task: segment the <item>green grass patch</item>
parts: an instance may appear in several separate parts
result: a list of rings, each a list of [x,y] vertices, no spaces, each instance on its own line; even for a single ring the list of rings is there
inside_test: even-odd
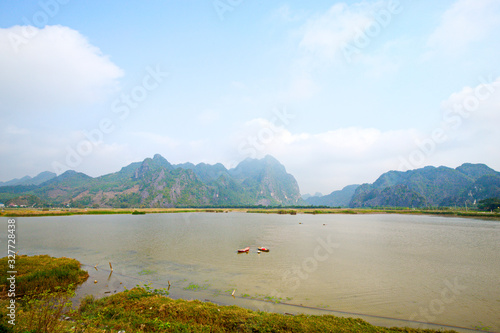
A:
[[[148,270],[149,269],[144,269],[142,270],[137,274],[142,275],[151,275],[156,273],[156,271]]]
[[[192,291],[204,290],[209,289],[207,288],[211,285],[207,284],[203,285],[199,285],[194,283],[189,283],[189,285],[188,286],[183,288],[185,290],[194,290]]]
[[[56,209],[16,208],[12,209],[8,208],[0,212],[0,216],[17,217],[22,216],[26,217],[47,216],[88,215],[119,214],[134,214],[153,213],[157,214],[162,213],[220,213],[234,211],[251,213],[274,214],[288,214],[292,215],[301,214],[399,214],[426,215],[431,215],[488,219],[500,220],[500,212],[495,212],[481,211],[462,208],[442,207],[438,207],[420,208],[416,209],[405,207],[383,207],[361,208],[326,208],[320,207],[316,208],[298,207],[292,207],[289,209],[276,208],[262,209],[238,207],[240,208],[222,208],[218,209],[206,208],[142,208],[139,210],[132,208],[63,208]]]
[[[281,303],[281,302],[283,299],[284,298],[273,296],[265,296],[264,299],[265,300],[276,304]]]
[[[16,297],[20,297],[25,295],[30,292],[56,291],[56,288],[65,288],[73,284],[73,289],[88,278],[88,272],[80,269],[81,265],[77,260],[63,257],[61,258],[54,258],[47,255],[29,256],[24,255],[16,257],[15,263],[16,277]],[[0,297],[6,297],[8,289],[8,283],[7,279],[10,275],[6,272],[12,270],[9,266],[8,257],[0,258]]]
[[[250,209],[252,210],[248,210],[247,213],[252,213],[269,214],[273,214],[288,215],[286,214],[293,215],[297,215],[297,213],[298,211],[294,209],[289,210],[281,209],[268,209],[262,210]]]
[[[0,216],[13,217],[27,217],[50,216],[60,216],[83,215],[99,215],[122,214],[134,214],[132,215],[145,214],[186,213],[198,213],[202,212],[211,213],[222,213],[230,211],[226,209],[217,209],[195,208],[191,209],[181,208],[167,208],[163,209],[159,208],[142,208],[139,210],[131,208],[103,208],[99,209],[93,208],[57,208],[53,209],[41,208],[7,208],[0,212]]]

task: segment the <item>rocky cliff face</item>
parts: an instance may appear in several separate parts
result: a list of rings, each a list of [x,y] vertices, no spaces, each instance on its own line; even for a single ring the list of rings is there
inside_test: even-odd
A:
[[[463,206],[467,200],[471,205],[479,200],[500,195],[500,173],[482,164],[472,164],[468,163],[454,169],[446,167],[429,167],[403,172],[391,171],[383,174],[372,184],[363,184],[357,188],[350,202],[350,207],[372,207],[376,206],[409,207],[442,206]]]
[[[236,168],[228,170],[221,164],[212,165],[201,163],[197,165],[190,163],[172,165],[158,153],[152,158],[147,158],[143,161],[130,164],[115,173],[93,178],[83,174],[70,171],[37,186],[12,188],[8,186],[0,188],[0,196],[15,197],[14,192],[21,194],[31,194],[46,204],[89,207],[171,207],[204,206],[287,205],[302,204],[298,185],[294,177],[286,172],[285,167],[270,155],[260,160],[248,159],[240,163]]]
[[[247,159],[240,163],[236,168],[229,170],[230,175],[237,181],[241,182],[242,186],[246,188],[248,195],[252,201],[262,205],[290,205],[305,204],[301,198],[298,184],[293,176],[287,173],[284,166],[277,161],[274,157],[268,155],[264,158],[260,160],[252,159]]]

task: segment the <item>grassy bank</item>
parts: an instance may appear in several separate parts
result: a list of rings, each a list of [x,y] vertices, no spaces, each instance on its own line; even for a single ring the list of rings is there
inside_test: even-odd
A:
[[[97,300],[92,296],[88,296],[83,299],[78,309],[73,309],[68,299],[73,295],[71,291],[74,285],[86,277],[86,272],[81,271],[79,263],[75,259],[61,258],[52,258],[48,256],[36,256],[30,257],[22,256],[17,259],[18,278],[17,283],[18,288],[35,288],[39,292],[18,300],[15,326],[8,323],[8,309],[9,299],[0,299],[0,332],[124,332],[300,332],[435,332],[437,331],[406,328],[387,328],[374,326],[360,319],[346,318],[329,315],[318,316],[304,315],[286,315],[248,310],[235,306],[222,306],[208,302],[179,300],[174,300],[165,296],[167,291],[152,289],[146,285],[119,293]],[[2,266],[6,258],[1,259]]]
[[[450,209],[431,209],[427,210],[423,209],[389,209],[391,208],[383,209],[357,208],[330,208],[316,209],[310,208],[312,209],[295,209],[291,210],[275,209],[250,209],[246,211],[249,213],[280,214],[288,214],[292,215],[301,214],[310,214],[314,215],[319,214],[397,214],[420,215],[451,216],[449,217],[464,217],[493,219],[500,220],[500,214],[496,213],[477,211],[454,210]]]
[[[420,215],[448,216],[451,217],[462,217],[494,219],[500,220],[500,214],[487,212],[477,211],[454,210],[450,209],[437,210],[429,209],[431,210],[413,209],[333,209],[331,210],[304,210],[303,213],[310,214],[383,214],[397,214]]]
[[[390,208],[379,209],[365,208],[322,208],[318,209],[312,208],[292,208],[290,209],[276,208],[263,209],[251,208],[159,208],[123,209],[116,208],[102,209],[85,208],[79,209],[51,209],[16,208],[12,209],[5,209],[0,212],[0,216],[13,217],[57,216],[82,215],[132,214],[135,215],[168,213],[212,213],[241,212],[271,214],[285,214],[289,215],[306,214],[395,214],[426,215],[476,218],[500,220],[500,213],[495,213],[480,211],[468,211],[460,209],[424,209]]]
[[[68,258],[53,258],[47,255],[31,256],[22,255],[15,258],[15,268],[16,292],[15,290],[16,297],[21,297],[29,293],[41,293],[45,291],[55,291],[57,287],[62,287],[75,286],[83,282],[87,279],[88,275],[86,271],[80,269],[80,264],[77,260]],[[7,278],[11,275],[6,272],[14,270],[9,268],[8,257],[0,258],[0,298],[4,298],[7,296],[8,282]]]
[[[224,209],[219,209],[195,208],[191,209],[179,208],[149,208],[137,209],[133,208],[131,209],[113,208],[101,209],[87,208],[47,209],[21,208],[7,208],[0,212],[0,216],[11,217],[26,217],[49,216],[60,216],[83,215],[98,215],[121,214],[129,214],[138,215],[158,213],[197,213],[201,212],[214,213],[223,213],[230,210]],[[236,211],[240,209],[231,209]]]
[[[0,259],[0,332],[4,333],[15,332],[34,332],[38,333],[61,332],[69,332],[67,325],[61,319],[72,312],[70,298],[74,295],[74,291],[77,285],[85,281],[88,277],[88,272],[81,270],[78,260],[67,258],[53,258],[47,255],[38,256],[16,256],[14,266],[9,266],[14,263],[6,257]],[[13,275],[15,276],[15,280],[6,280]],[[6,272],[16,270],[14,274]]]
[[[161,296],[140,288],[130,290],[98,300],[91,297],[84,299],[75,318],[82,327],[108,327],[112,333],[121,330],[128,332],[322,332],[436,332],[432,330],[422,330],[407,328],[384,328],[371,325],[360,319],[335,317],[330,315],[320,316],[312,316],[302,315],[292,316],[272,313],[253,311],[234,306],[222,306],[208,302],[179,300],[173,300],[167,297]]]

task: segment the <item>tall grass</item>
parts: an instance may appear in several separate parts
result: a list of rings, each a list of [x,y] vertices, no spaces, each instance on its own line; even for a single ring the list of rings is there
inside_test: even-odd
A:
[[[53,209],[49,210],[45,209],[21,208],[15,208],[13,209],[6,209],[0,212],[0,216],[13,217],[31,217],[54,216],[90,215],[128,214],[147,213],[194,213],[198,212],[217,213],[221,213],[237,209],[219,209],[197,208],[188,209],[186,208],[141,208],[140,210],[131,208],[115,208],[99,209],[89,208]]]
[[[38,333],[67,332],[69,323],[61,319],[73,313],[70,298],[74,296],[76,285],[81,283],[87,279],[88,273],[80,269],[80,264],[77,260],[68,258],[54,258],[47,255],[25,256],[16,257],[15,267],[16,273],[15,289],[17,310],[16,317],[16,325],[6,324],[0,324],[0,332],[34,332]],[[8,297],[7,272],[12,270],[8,265],[8,257],[0,258],[0,286],[2,290],[0,294],[0,317],[6,318],[7,305],[11,303]]]
[[[16,277],[16,297],[22,297],[28,293],[50,291],[55,292],[58,288],[72,285],[74,289],[76,285],[81,283],[88,278],[88,273],[80,268],[80,264],[77,260],[63,257],[61,258],[53,258],[47,255],[29,256],[24,255],[22,256],[17,256],[16,261],[15,268],[17,272]],[[0,259],[0,294],[0,298],[6,297],[8,288],[7,271],[13,270],[8,267],[8,258],[5,257]]]
[[[68,315],[72,315],[74,312],[70,298],[74,296],[73,285],[69,284],[66,288],[58,288],[54,291],[45,290],[41,293],[28,293],[23,299],[21,303],[22,313],[20,314],[21,318],[18,318],[18,329],[22,332],[53,333],[58,332],[67,332],[67,323],[63,319]]]

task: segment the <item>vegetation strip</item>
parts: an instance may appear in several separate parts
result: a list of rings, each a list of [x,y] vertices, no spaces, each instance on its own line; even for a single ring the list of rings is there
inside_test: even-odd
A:
[[[77,260],[63,257],[61,258],[53,258],[47,255],[28,256],[21,255],[16,257],[16,267],[17,271],[16,280],[16,296],[21,297],[29,293],[43,292],[44,290],[54,291],[58,288],[72,285],[72,289],[75,289],[77,285],[85,281],[88,277],[88,272],[80,269],[80,264]],[[2,289],[0,292],[0,298],[6,297],[8,270],[8,261],[6,257],[0,259],[0,286]]]
[[[238,212],[288,215],[307,214],[317,215],[322,214],[400,214],[423,215],[432,215],[454,217],[474,218],[500,220],[500,213],[496,212],[480,211],[468,211],[461,209],[420,209],[398,208],[358,208],[354,209],[340,208],[313,208],[309,207],[295,208],[277,208],[273,207],[265,208],[240,208],[177,208],[162,209],[156,208],[132,209],[57,209],[53,210],[28,208],[6,209],[0,212],[0,216],[11,217],[63,216],[80,215],[94,215],[127,214],[137,215],[152,214],[179,213],[219,213]]]
[[[101,327],[105,325],[116,330],[133,331],[140,330],[146,332],[162,331],[167,332],[181,331],[202,332],[206,331],[229,332],[369,332],[436,332],[432,330],[426,330],[407,328],[384,328],[371,325],[361,319],[337,317],[329,315],[317,316],[299,315],[293,316],[249,310],[234,306],[223,306],[199,301],[173,300],[139,288],[134,289],[97,300],[90,296],[83,300],[79,312],[79,319],[82,319],[87,326],[94,326]]]
[[[159,209],[156,208],[135,210],[125,209],[116,209],[112,208],[108,209],[50,209],[16,208],[18,209],[6,209],[0,212],[0,216],[13,217],[24,217],[61,216],[84,215],[100,215],[123,214],[142,215],[147,214],[184,213],[198,213],[202,212],[211,213],[219,213],[228,212],[228,210],[218,209],[189,209],[181,208]]]

